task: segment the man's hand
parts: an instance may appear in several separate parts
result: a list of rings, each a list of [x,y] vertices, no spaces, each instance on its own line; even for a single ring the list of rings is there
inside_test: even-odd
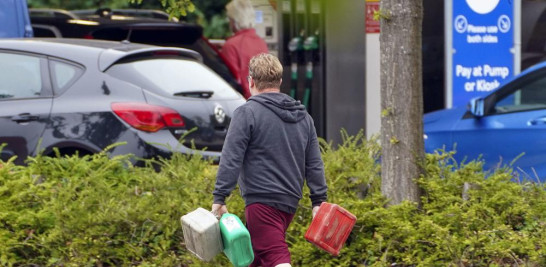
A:
[[[312,210],[312,214],[313,220],[316,215],[320,206],[314,206]]]
[[[228,213],[227,207],[226,205],[218,204],[213,204],[211,209],[211,213],[212,211],[213,215],[215,215],[217,219],[220,219],[224,213]]]

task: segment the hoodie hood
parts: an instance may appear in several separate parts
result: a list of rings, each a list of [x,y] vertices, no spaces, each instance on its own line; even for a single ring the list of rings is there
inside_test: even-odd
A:
[[[301,120],[305,118],[307,114],[305,107],[302,105],[300,101],[296,100],[285,94],[281,93],[263,93],[251,97],[248,101],[255,101],[261,104],[266,107],[272,111],[280,118],[284,121],[293,123]]]

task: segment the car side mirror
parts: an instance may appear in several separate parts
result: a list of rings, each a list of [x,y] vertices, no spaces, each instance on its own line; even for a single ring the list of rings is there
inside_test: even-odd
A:
[[[484,115],[484,100],[485,99],[477,97],[479,98],[474,98],[470,100],[468,108],[470,113],[474,115],[476,117],[483,117]]]

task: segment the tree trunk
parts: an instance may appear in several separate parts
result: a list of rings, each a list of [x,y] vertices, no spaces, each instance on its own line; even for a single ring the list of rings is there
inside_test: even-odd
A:
[[[380,5],[381,26],[380,30],[381,76],[381,137],[382,151],[381,166],[382,184],[381,188],[383,195],[390,199],[390,204],[398,204],[403,201],[407,200],[418,203],[420,199],[420,190],[414,180],[423,172],[421,166],[424,156],[423,124],[422,65],[421,39],[423,14],[423,5],[422,0],[381,0]]]

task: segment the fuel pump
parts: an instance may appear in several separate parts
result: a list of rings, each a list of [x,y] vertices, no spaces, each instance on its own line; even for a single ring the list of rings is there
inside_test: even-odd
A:
[[[326,130],[326,76],[324,60],[326,54],[324,38],[326,37],[325,25],[326,3],[340,1],[320,0],[276,0],[281,6],[279,13],[281,17],[279,28],[283,30],[280,35],[283,49],[279,49],[279,56],[283,59],[282,63],[284,68],[283,77],[284,82],[281,86],[281,90],[295,99],[300,100],[312,117],[319,136],[324,137]]]
[[[319,45],[318,40],[319,30],[317,29],[314,34],[307,37],[303,43],[303,48],[305,52],[306,71],[305,80],[305,87],[303,99],[302,101],[304,106],[309,110],[310,101],[312,89],[313,80],[314,62],[318,62],[319,50]]]
[[[290,96],[295,99],[297,98],[298,78],[298,63],[302,60],[303,44],[303,37],[304,33],[302,29],[299,35],[291,39],[288,44],[288,49],[290,53],[291,78]]]

